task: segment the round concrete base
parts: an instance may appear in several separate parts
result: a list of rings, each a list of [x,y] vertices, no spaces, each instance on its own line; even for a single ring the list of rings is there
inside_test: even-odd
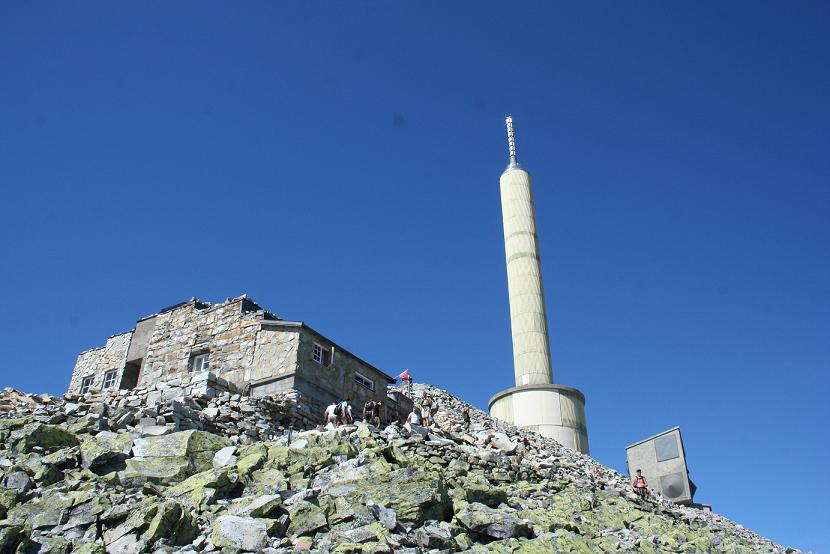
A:
[[[500,392],[490,399],[488,404],[491,416],[523,428],[535,431],[544,436],[552,438],[567,447],[589,455],[586,420],[584,410],[585,396],[575,388],[554,384],[535,384],[514,387]]]

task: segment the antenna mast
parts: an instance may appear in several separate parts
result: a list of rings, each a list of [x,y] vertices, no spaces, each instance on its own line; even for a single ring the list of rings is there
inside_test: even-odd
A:
[[[517,156],[515,143],[515,139],[513,127],[513,120],[511,115],[506,116],[506,120],[508,139],[510,162],[510,167],[514,167],[518,166]]]

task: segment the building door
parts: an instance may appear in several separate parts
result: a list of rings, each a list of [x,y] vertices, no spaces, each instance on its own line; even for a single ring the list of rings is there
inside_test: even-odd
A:
[[[139,378],[142,361],[141,359],[132,362],[128,362],[125,366],[121,382],[120,389],[133,389],[137,386]]]

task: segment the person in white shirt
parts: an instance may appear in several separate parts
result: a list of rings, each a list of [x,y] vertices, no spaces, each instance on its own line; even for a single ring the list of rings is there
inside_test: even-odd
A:
[[[337,421],[337,418],[335,414],[336,403],[331,403],[326,409],[324,413],[324,424],[331,423],[336,425]]]
[[[413,406],[413,408],[409,415],[408,415],[405,427],[408,429],[411,429],[410,425],[420,425],[421,420],[417,411]]]

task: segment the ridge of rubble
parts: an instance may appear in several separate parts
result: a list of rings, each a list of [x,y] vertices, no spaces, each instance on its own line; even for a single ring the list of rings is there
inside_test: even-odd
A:
[[[628,478],[590,458],[537,434],[497,420],[443,390],[423,383],[412,385],[415,402],[428,392],[436,410],[433,429],[394,423],[380,429],[360,423],[337,428],[291,429],[296,399],[289,394],[263,398],[239,396],[159,398],[150,406],[143,391],[122,391],[105,395],[31,395],[7,388],[0,394],[0,552],[104,553],[320,552],[324,553],[519,552],[800,552],[777,544],[717,514],[675,505],[664,499],[641,500],[631,492]],[[466,428],[461,410],[470,407],[470,427]]]

